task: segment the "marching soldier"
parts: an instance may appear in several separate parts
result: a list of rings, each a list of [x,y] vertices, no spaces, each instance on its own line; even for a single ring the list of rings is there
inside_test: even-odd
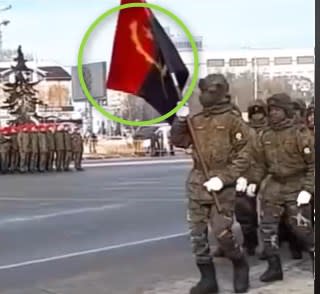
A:
[[[252,158],[249,169],[242,177],[238,179],[238,184],[236,187],[236,200],[235,213],[237,221],[240,223],[244,239],[243,247],[246,249],[247,253],[251,256],[255,254],[255,250],[258,245],[258,226],[257,203],[258,200],[256,199],[258,187],[255,183],[255,177],[254,170],[250,166],[256,164],[255,161],[260,159],[254,159]],[[249,106],[248,109],[249,127],[250,125],[249,136],[250,144],[255,144],[259,133],[268,127],[267,110],[267,104],[262,100],[254,100]],[[223,257],[223,253],[220,247],[215,253],[215,257]]]
[[[57,130],[54,134],[55,141],[56,155],[56,171],[62,171],[64,162],[65,154],[65,143],[64,136],[63,125],[58,125]]]
[[[49,126],[47,129],[46,135],[47,137],[48,150],[47,157],[47,167],[46,169],[51,172],[53,170],[55,150],[56,149],[55,144],[55,138],[54,133],[55,129],[54,126]]]
[[[293,100],[294,116],[294,120],[296,124],[303,124],[304,126],[306,119],[306,109],[307,109],[305,101],[301,99],[295,99]]]
[[[18,145],[19,149],[20,167],[20,171],[21,173],[25,173],[28,169],[30,150],[31,152],[31,142],[29,134],[29,130],[27,126],[25,125],[23,126],[22,126],[17,135]]]
[[[45,172],[46,168],[47,160],[48,148],[47,131],[45,126],[40,126],[39,129],[38,137],[39,143],[39,171],[41,172]]]
[[[72,160],[72,143],[71,134],[71,130],[69,126],[65,126],[64,131],[65,150],[65,152],[64,164],[63,165],[64,171],[70,171],[70,164]]]
[[[72,135],[72,147],[73,157],[74,163],[76,170],[81,171],[83,170],[81,164],[83,152],[83,139],[80,133],[80,128],[78,127],[76,127]]]
[[[315,107],[314,102],[314,98],[307,108],[306,115],[306,124],[310,132],[313,137],[315,136],[315,132],[314,117],[314,109]],[[314,195],[313,195],[311,203],[312,211],[312,225],[314,226],[315,219],[314,218],[315,207],[314,204]]]
[[[263,282],[270,282],[284,279],[283,275],[279,249],[278,230],[281,217],[285,215],[285,222],[299,242],[303,250],[309,252],[313,262],[314,250],[314,242],[313,229],[311,223],[311,209],[310,202],[314,189],[314,141],[309,132],[305,126],[295,124],[293,120],[294,116],[291,97],[283,93],[273,95],[267,100],[269,117],[269,123],[270,127],[262,132],[258,139],[258,143],[252,150],[256,157],[263,158],[256,167],[256,173],[262,179],[267,174],[271,175],[270,179],[266,182],[262,197],[262,206],[263,214],[260,227],[264,243],[264,248],[268,263],[268,268],[259,279]]]
[[[17,127],[12,127],[11,130],[11,143],[10,162],[10,172],[14,173],[15,172],[16,172],[18,168],[19,156],[19,150],[17,134],[18,134]]]
[[[236,181],[249,165],[249,158],[244,151],[248,141],[248,127],[234,108],[228,96],[229,86],[224,76],[219,74],[212,74],[200,80],[199,85],[201,92],[199,99],[203,107],[203,111],[191,118],[203,157],[209,171],[211,179],[207,181],[196,153],[188,127],[186,119],[178,116],[173,123],[171,130],[171,138],[174,145],[181,148],[193,147],[193,168],[190,173],[187,181],[188,205],[188,219],[191,231],[191,238],[197,266],[201,275],[201,280],[191,289],[190,294],[210,294],[219,292],[215,268],[210,251],[208,236],[208,225],[213,221],[212,228],[219,245],[226,257],[232,261],[234,273],[234,292],[239,293],[246,293],[249,287],[249,266],[243,251],[232,230],[235,202],[234,196],[235,192],[234,185]],[[214,193],[221,202],[222,210],[221,215],[216,214],[215,202],[212,193]],[[220,222],[215,222],[217,216],[221,217]]]
[[[309,105],[306,112],[306,124],[309,130],[312,132],[312,133],[314,137],[314,126],[315,128],[314,121],[314,111],[315,107],[314,102],[313,100]]]
[[[38,128],[36,125],[32,125],[34,126],[31,126],[31,131],[30,135],[31,139],[31,151],[29,167],[29,171],[32,173],[36,172],[38,170],[39,152],[39,145]]]
[[[4,128],[1,130],[0,137],[0,147],[1,167],[1,172],[4,174],[8,173],[9,169],[9,156],[11,141],[9,135],[9,133],[8,128]]]
[[[279,225],[279,242],[280,246],[283,242],[287,241],[289,243],[289,247],[291,254],[292,259],[302,259],[302,250],[299,245],[299,242],[286,224],[286,216],[284,213],[283,215]],[[301,99],[293,99],[294,122],[298,127],[302,127],[306,125],[306,110],[307,110],[305,101]]]

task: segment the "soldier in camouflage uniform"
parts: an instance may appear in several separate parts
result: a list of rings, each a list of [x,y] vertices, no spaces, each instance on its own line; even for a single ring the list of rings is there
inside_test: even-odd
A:
[[[56,170],[58,171],[62,171],[63,169],[64,160],[65,156],[65,146],[64,133],[64,129],[63,125],[58,125],[57,130],[54,135],[55,137],[56,156]]]
[[[54,160],[55,150],[55,137],[54,133],[55,129],[54,126],[49,126],[46,133],[48,146],[47,163],[47,171],[53,171]]]
[[[208,224],[213,223],[211,225],[219,245],[224,252],[225,256],[232,261],[234,272],[234,289],[236,293],[245,293],[249,286],[249,267],[243,251],[232,232],[235,201],[235,192],[234,185],[237,179],[249,166],[247,153],[242,153],[248,141],[248,127],[239,115],[234,109],[229,97],[227,97],[229,86],[224,76],[219,74],[212,74],[200,80],[199,85],[201,92],[199,99],[203,107],[203,111],[191,118],[194,128],[199,141],[200,151],[209,170],[210,180],[207,181],[194,148],[186,119],[178,116],[171,127],[171,138],[174,145],[181,148],[193,147],[193,167],[189,175],[187,182],[188,210],[188,219],[191,231],[191,238],[197,266],[201,274],[201,278],[198,284],[191,289],[190,294],[209,294],[218,292],[215,268],[210,250],[208,235]],[[223,222],[215,222],[217,217],[214,199],[211,193],[215,193],[221,202]]]
[[[284,213],[280,222],[279,229],[279,242],[280,246],[283,242],[288,242],[289,244],[289,248],[293,259],[302,259],[302,250],[299,245],[298,241],[294,235],[290,230],[286,224],[286,217]],[[304,100],[300,99],[293,99],[294,121],[294,123],[299,127],[303,127],[306,123],[306,104]]]
[[[16,172],[18,168],[19,156],[19,152],[17,135],[18,131],[17,132],[17,127],[12,127],[11,130],[10,139],[11,137],[11,142],[10,161],[10,172],[12,172],[12,173]]]
[[[45,172],[46,170],[47,159],[48,149],[47,131],[45,126],[40,126],[38,135],[39,145],[39,171],[41,172]]]
[[[279,253],[278,230],[281,217],[285,215],[286,224],[294,234],[303,250],[309,252],[312,258],[314,254],[314,240],[313,231],[311,223],[311,211],[310,200],[314,190],[314,141],[306,127],[294,123],[294,117],[292,101],[288,95],[281,93],[272,96],[267,101],[268,105],[269,121],[270,127],[262,132],[258,139],[258,144],[251,150],[256,158],[261,158],[255,172],[262,179],[267,174],[271,175],[264,188],[262,195],[262,208],[263,214],[260,227],[264,243],[264,249],[267,257],[268,265],[267,269],[259,279],[263,282],[270,282],[283,279],[283,275],[281,261]]]
[[[314,102],[313,100],[309,105],[306,111],[306,124],[308,128],[314,136],[314,126],[315,128],[314,121],[314,111],[315,107]]]
[[[237,185],[236,190],[236,198],[235,213],[237,221],[240,223],[244,239],[243,247],[246,249],[247,253],[251,256],[255,254],[255,249],[258,245],[258,231],[257,199],[256,198],[259,186],[254,184],[256,181],[254,171],[251,166],[255,164],[255,160],[260,160],[251,158],[250,167],[248,171],[242,175],[244,178],[237,179],[244,184]],[[249,126],[250,126],[249,135],[250,144],[254,144],[257,140],[258,134],[268,126],[267,111],[267,104],[262,100],[258,99],[249,104],[248,110]],[[214,255],[216,257],[224,257],[224,253],[219,246]]]
[[[37,126],[35,125],[34,124],[31,128],[31,134],[30,132],[31,140],[31,151],[29,167],[29,171],[32,173],[36,172],[38,170],[39,154],[39,138],[38,133],[39,131]]]
[[[69,126],[65,126],[64,131],[65,150],[64,164],[63,165],[64,171],[70,171],[70,164],[72,160],[72,145],[71,130]]]
[[[293,101],[294,113],[295,117],[294,118],[296,124],[305,124],[306,116],[306,109],[307,109],[305,101],[302,99],[294,99]]]
[[[81,164],[83,152],[83,139],[80,133],[80,129],[78,127],[76,128],[75,128],[73,133],[72,136],[72,147],[73,157],[74,163],[76,170],[81,171],[83,170]]]
[[[20,172],[23,173],[27,172],[29,163],[29,159],[31,150],[31,139],[29,131],[29,129],[27,126],[23,126],[19,132],[18,131],[17,137],[19,150],[20,166]]]
[[[314,115],[314,111],[315,107],[314,102],[314,98],[311,103],[308,106],[306,112],[306,125],[310,131],[311,134],[314,138],[315,134]],[[311,202],[312,210],[312,224],[314,227],[314,211],[315,207],[314,198],[314,194]]]
[[[8,173],[9,169],[9,154],[11,145],[11,141],[9,136],[9,132],[8,128],[4,128],[1,130],[0,137],[0,148],[1,168],[1,172],[4,174]]]

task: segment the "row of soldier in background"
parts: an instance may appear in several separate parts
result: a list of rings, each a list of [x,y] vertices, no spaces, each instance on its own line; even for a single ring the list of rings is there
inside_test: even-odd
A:
[[[314,264],[313,198],[314,194],[314,103],[307,107],[302,100],[294,100],[285,93],[279,93],[271,96],[265,101],[255,100],[248,110],[249,123],[243,120],[237,106],[232,103],[226,78],[220,74],[212,74],[200,80],[198,85],[201,92],[199,100],[204,109],[199,113],[190,117],[188,108],[179,110],[171,129],[171,136],[174,146],[182,148],[192,147],[193,166],[187,179],[186,189],[188,200],[187,220],[190,226],[190,234],[195,261],[201,276],[200,281],[190,290],[190,294],[209,294],[218,293],[219,289],[213,257],[226,257],[232,262],[234,293],[247,293],[249,288],[249,270],[248,255],[254,255],[260,240],[263,246],[261,258],[269,264],[260,277],[261,282],[268,283],[284,279],[280,251],[281,241],[288,241],[293,259],[300,259],[304,250],[309,256]],[[210,231],[216,238],[218,247],[212,256],[209,238]],[[244,241],[235,233],[234,226],[238,221],[240,225]]]
[[[37,172],[49,172],[54,170],[59,171],[70,171],[70,165],[73,160],[77,171],[82,170],[81,164],[83,152],[83,139],[80,133],[80,129],[77,127],[72,128],[68,125],[58,124],[42,124],[38,125],[32,124],[26,124],[15,126],[5,127],[0,129],[0,170],[2,174],[18,172],[24,173],[28,172],[32,173]]]

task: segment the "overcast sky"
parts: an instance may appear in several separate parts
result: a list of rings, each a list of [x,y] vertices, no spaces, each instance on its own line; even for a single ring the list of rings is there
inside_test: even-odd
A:
[[[160,5],[176,14],[188,27],[193,34],[203,36],[205,45],[209,49],[213,50],[230,49],[239,49],[243,47],[266,48],[314,48],[314,0],[225,0],[221,1],[205,0],[151,0],[148,2]],[[10,23],[7,27],[2,26],[3,40],[3,47],[14,49],[21,43],[24,51],[36,54],[39,58],[58,62],[63,65],[76,65],[78,50],[83,35],[90,24],[100,15],[107,10],[120,4],[120,0],[13,0],[9,1],[0,1],[3,7],[7,4],[12,4],[12,10],[1,12],[0,16],[2,20],[10,19]],[[116,14],[103,22],[97,29],[91,38],[86,51],[86,61],[108,61],[112,48],[113,34],[117,16]],[[182,33],[175,23],[171,21],[166,17],[159,16],[163,26],[169,25],[174,32]]]

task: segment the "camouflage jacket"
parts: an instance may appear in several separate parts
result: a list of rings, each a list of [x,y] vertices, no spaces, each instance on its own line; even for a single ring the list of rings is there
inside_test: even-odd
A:
[[[72,143],[72,151],[75,152],[82,152],[83,150],[83,140],[81,135],[76,133],[75,133],[71,135]]]
[[[64,133],[65,149],[67,151],[72,151],[72,145],[71,134],[67,132]]]
[[[48,143],[47,136],[45,132],[40,132],[38,133],[39,147],[39,152],[48,152]]]
[[[271,174],[271,180],[279,184],[279,188],[277,192],[274,196],[283,194],[294,195],[291,197],[296,197],[299,191],[304,190],[314,194],[315,152],[314,147],[314,139],[307,128],[304,126],[295,125],[279,130],[268,128],[260,134],[256,145],[251,145],[252,149],[252,156],[260,159],[255,167],[256,178],[259,183],[267,174]]]
[[[64,133],[63,131],[58,131],[54,133],[55,141],[55,146],[57,151],[63,151],[65,150],[65,146]]]
[[[19,149],[20,152],[31,152],[31,134],[27,132],[19,132],[17,136]]]
[[[249,156],[246,151],[249,138],[249,129],[238,113],[230,109],[220,113],[202,112],[196,115],[191,119],[195,133],[199,143],[201,153],[208,170],[210,177],[219,177],[223,182],[225,186],[229,186],[234,185],[237,178],[249,168]],[[176,118],[171,129],[171,138],[173,145],[182,148],[192,147],[193,167],[188,178],[188,184],[197,185],[202,186],[206,179],[202,170],[199,159],[192,143],[192,139],[186,121],[182,121]],[[207,196],[200,196],[201,192],[197,197],[204,198]]]
[[[55,149],[55,138],[54,133],[50,132],[47,132],[46,134],[48,147],[48,151],[54,151]]]
[[[30,133],[31,141],[31,152],[36,153],[40,152],[39,151],[39,143],[38,132],[34,132],[36,133]]]

